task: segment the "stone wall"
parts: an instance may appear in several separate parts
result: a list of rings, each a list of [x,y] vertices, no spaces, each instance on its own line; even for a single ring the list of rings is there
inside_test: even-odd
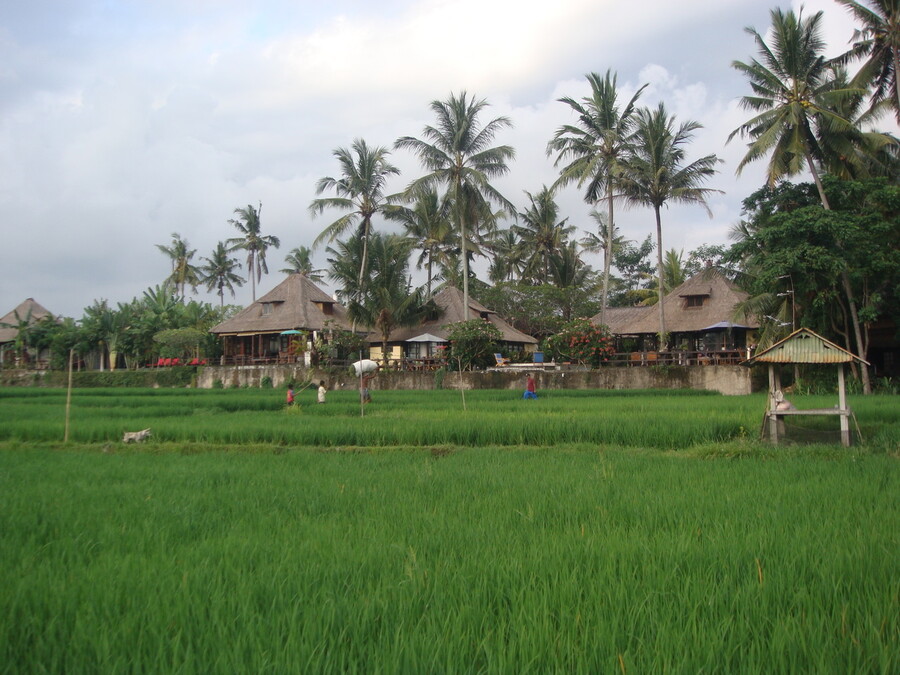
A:
[[[726,395],[744,395],[752,392],[751,369],[739,366],[687,366],[609,367],[596,370],[533,370],[538,389],[691,389],[716,391]],[[349,369],[333,369],[319,370],[287,365],[264,366],[211,366],[198,369],[197,384],[198,388],[213,388],[219,381],[223,387],[259,387],[267,376],[275,388],[285,388],[291,381],[296,385],[311,381],[325,380],[329,389],[357,388],[358,381]],[[396,372],[388,371],[380,373],[370,385],[373,390],[384,389],[419,390],[438,389],[525,389],[525,371],[499,370],[484,372]]]

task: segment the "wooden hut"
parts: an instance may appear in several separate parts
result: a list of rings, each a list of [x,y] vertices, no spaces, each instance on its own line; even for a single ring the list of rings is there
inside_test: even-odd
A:
[[[750,366],[760,363],[768,364],[769,400],[763,423],[763,436],[767,432],[772,443],[777,445],[784,434],[784,418],[797,415],[837,415],[840,420],[840,433],[842,445],[848,448],[850,444],[850,417],[852,413],[847,404],[845,380],[845,365],[856,361],[865,367],[869,365],[866,361],[806,328],[800,328],[782,340],[745,361],[744,365]],[[782,364],[834,364],[838,370],[838,404],[835,408],[821,409],[798,409],[784,399],[778,366]]]

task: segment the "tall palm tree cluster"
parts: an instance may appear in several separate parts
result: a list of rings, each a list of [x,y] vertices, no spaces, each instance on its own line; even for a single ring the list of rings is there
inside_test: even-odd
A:
[[[617,209],[643,207],[653,212],[652,247],[656,251],[655,298],[661,347],[668,340],[662,296],[683,278],[682,254],[664,247],[662,213],[669,204],[694,204],[710,213],[707,199],[717,191],[707,186],[721,161],[713,154],[693,158],[688,149],[701,125],[694,120],[677,120],[662,103],[646,108],[640,103],[647,84],[623,98],[615,72],[587,74],[588,94],[581,98],[559,98],[574,118],[554,131],[545,148],[560,173],[554,184],[524,194],[525,208],[519,209],[496,188],[495,181],[509,173],[516,150],[494,141],[513,124],[507,117],[488,117],[488,102],[463,92],[430,103],[433,120],[416,136],[400,136],[391,147],[372,145],[360,138],[333,151],[339,173],[319,179],[309,212],[313,218],[334,210],[341,214],[321,231],[312,246],[327,246],[328,271],[314,268],[309,247],[294,248],[282,272],[301,272],[318,281],[327,273],[355,322],[387,330],[419,318],[439,281],[461,286],[467,305],[475,257],[487,258],[489,281],[580,289],[598,299],[602,323],[610,302],[618,256],[646,250],[618,237]],[[757,58],[732,64],[748,80],[752,93],[740,101],[753,116],[728,136],[747,139],[747,152],[736,171],[767,157],[766,177],[770,185],[808,171],[817,187],[823,209],[831,209],[821,175],[852,179],[880,175],[898,177],[898,142],[893,136],[871,130],[879,116],[889,111],[900,121],[897,72],[900,67],[900,0],[838,0],[859,24],[850,49],[836,58],[825,58],[821,12],[809,15],[774,8],[768,32],[746,29],[756,42]],[[246,270],[256,298],[256,284],[267,271],[266,251],[281,244],[276,237],[261,234],[261,205],[235,209],[231,223],[240,235],[219,244],[199,268],[190,263],[195,251],[175,233],[170,246],[158,246],[173,262],[169,281],[179,299],[200,284],[217,293],[224,307],[224,295],[244,283],[235,253],[246,252]],[[595,226],[579,241],[574,240],[576,225],[558,212],[557,191],[574,184],[582,193]],[[408,151],[418,159],[423,173],[394,194],[387,186],[401,172],[391,161],[391,151]],[[859,353],[865,352],[852,280],[845,269],[842,284]],[[413,288],[410,271],[413,264],[427,273],[423,289]],[[380,234],[377,219],[400,225],[402,234]],[[597,274],[585,261],[585,254],[602,254],[602,270]]]
[[[614,252],[608,241],[615,243],[614,202],[623,198],[627,204],[650,206],[656,215],[659,296],[667,289],[663,277],[661,208],[669,202],[699,203],[704,206],[709,189],[701,185],[715,173],[715,155],[689,162],[684,148],[699,125],[693,121],[678,125],[662,104],[652,111],[635,106],[643,87],[620,110],[615,75],[587,75],[592,94],[581,101],[561,98],[577,114],[577,123],[559,128],[546,147],[561,167],[558,181],[533,193],[525,192],[527,206],[520,212],[491,182],[507,173],[515,152],[510,146],[492,144],[497,134],[512,124],[506,116],[481,121],[488,103],[463,93],[430,103],[436,122],[424,128],[421,137],[403,136],[393,146],[413,152],[426,172],[397,194],[385,194],[386,179],[398,171],[387,159],[389,152],[385,147],[370,148],[362,139],[334,152],[341,167],[341,178],[325,177],[317,185],[318,193],[334,189],[337,197],[314,199],[309,209],[314,216],[331,207],[348,212],[325,228],[316,242],[333,241],[351,229],[355,244],[342,243],[338,249],[330,248],[333,280],[340,283],[353,315],[361,315],[358,305],[369,287],[387,277],[410,288],[410,280],[386,275],[372,265],[367,254],[374,214],[404,225],[405,235],[421,253],[417,264],[426,266],[428,282],[422,298],[429,298],[436,277],[461,286],[468,304],[471,259],[478,254],[490,258],[489,278],[494,282],[509,281],[535,285],[550,284],[560,288],[581,288],[587,292],[596,287],[595,275],[581,255],[587,250],[604,251],[602,308],[607,304],[611,262]],[[558,189],[573,182],[585,188],[585,199],[590,205],[606,204],[605,219],[595,210],[601,228],[596,236],[580,245],[572,237],[577,228],[560,215],[555,196]],[[356,279],[351,281],[346,273],[347,257],[355,254]],[[660,334],[666,331],[660,314]],[[395,292],[377,297],[396,297]]]
[[[515,149],[493,141],[511,122],[506,116],[483,120],[488,104],[463,92],[430,104],[435,122],[425,127],[419,137],[403,136],[394,143],[393,149],[410,151],[418,158],[424,173],[395,195],[386,191],[387,178],[397,174],[386,147],[373,148],[358,139],[350,149],[336,149],[342,176],[319,180],[317,192],[335,191],[336,197],[313,200],[309,212],[318,216],[329,207],[347,212],[323,231],[316,243],[334,242],[348,231],[357,242],[330,247],[333,281],[349,281],[347,270],[338,272],[338,264],[356,271],[352,294],[345,285],[344,297],[362,299],[382,275],[367,253],[375,215],[404,225],[404,235],[420,253],[416,264],[427,269],[427,285],[421,297],[428,298],[437,279],[461,285],[467,302],[473,256],[488,256],[490,281],[599,287],[601,314],[609,304],[612,268],[618,248],[627,245],[616,234],[616,206],[650,208],[655,218],[656,289],[661,347],[668,338],[662,296],[683,278],[681,254],[664,248],[662,212],[669,203],[695,204],[709,212],[708,198],[717,191],[707,186],[720,161],[715,154],[691,158],[688,148],[701,125],[692,120],[677,120],[663,104],[643,108],[639,102],[647,84],[623,99],[614,72],[587,74],[590,93],[581,99],[560,98],[574,115],[574,121],[557,129],[545,148],[560,171],[555,184],[525,194],[527,207],[519,211],[492,183],[508,172]],[[896,81],[900,43],[900,0],[840,0],[861,26],[849,51],[836,58],[827,58],[821,32],[822,12],[810,16],[774,8],[767,34],[750,27],[759,55],[748,62],[734,61],[734,68],[748,78],[753,93],[740,102],[755,115],[731,134],[749,139],[747,153],[737,169],[768,156],[767,180],[772,184],[808,171],[818,187],[823,208],[830,208],[821,180],[822,173],[849,178],[898,175],[897,138],[871,130],[873,122],[888,109],[900,120],[900,95]],[[554,197],[559,189],[574,184],[581,190],[599,229],[577,243],[571,239],[576,227],[560,214]],[[864,353],[853,287],[845,270],[843,284],[860,353]],[[601,280],[583,260],[585,251],[604,255]],[[846,67],[862,60],[852,77]],[[408,276],[403,283],[413,292]]]
[[[778,9],[771,10],[771,28],[765,36],[753,28],[746,29],[757,45],[758,57],[748,62],[735,61],[732,66],[748,79],[753,95],[743,97],[740,104],[755,115],[731,133],[729,141],[737,135],[749,139],[748,150],[738,167],[738,172],[750,162],[769,157],[766,173],[769,188],[806,170],[812,175],[823,210],[832,210],[822,179],[823,172],[838,178],[859,178],[888,175],[895,183],[898,175],[898,141],[892,135],[870,131],[871,123],[889,109],[900,121],[900,97],[897,85],[900,44],[900,0],[836,0],[847,8],[863,27],[855,32],[852,49],[834,59],[825,58],[822,32],[822,11],[808,16]],[[839,270],[857,355],[865,357],[866,345],[849,268],[846,264]],[[845,65],[859,58],[864,61],[855,75],[849,78]],[[871,390],[867,370],[862,369],[864,390]]]

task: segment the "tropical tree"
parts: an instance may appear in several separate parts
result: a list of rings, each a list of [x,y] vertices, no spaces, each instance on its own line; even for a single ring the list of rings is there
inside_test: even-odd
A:
[[[818,138],[846,134],[851,128],[851,123],[837,112],[845,100],[860,94],[859,88],[840,88],[823,53],[825,45],[821,30],[822,11],[807,18],[777,9],[772,9],[771,48],[754,28],[745,29],[753,36],[759,50],[761,61],[754,59],[749,63],[733,61],[733,67],[746,75],[755,95],[742,97],[741,104],[745,108],[759,113],[732,132],[728,140],[739,134],[750,138],[749,150],[738,166],[738,174],[746,164],[771,153],[767,172],[768,184],[771,188],[779,179],[794,176],[806,168],[812,175],[823,209],[831,209],[816,163],[825,155]],[[845,268],[840,274],[850,313],[859,356],[865,351],[856,302],[848,273]],[[867,372],[863,369],[864,392],[872,391]]]
[[[401,171],[388,161],[389,150],[381,146],[371,147],[362,139],[355,139],[350,149],[338,147],[332,154],[338,161],[341,172],[340,178],[326,176],[316,182],[316,195],[333,190],[337,196],[316,199],[310,203],[309,212],[314,217],[331,208],[348,212],[326,227],[313,243],[314,248],[326,241],[332,242],[355,227],[355,235],[362,244],[361,254],[355,287],[362,292],[367,271],[368,241],[372,231],[372,219],[375,214],[384,211],[394,199],[384,194],[389,176],[398,175]]]
[[[488,104],[484,99],[476,100],[463,92],[458,96],[451,93],[446,101],[433,101],[430,106],[437,119],[436,124],[425,126],[422,139],[406,136],[396,140],[395,147],[411,150],[429,173],[408,185],[407,192],[412,194],[441,185],[446,187],[445,198],[451,206],[453,219],[460,246],[464,303],[467,308],[469,299],[469,262],[467,248],[469,233],[476,233],[491,212],[490,205],[497,204],[509,213],[514,213],[513,206],[489,181],[509,172],[508,164],[515,156],[514,148],[505,145],[489,147],[495,136],[502,129],[513,125],[507,117],[496,117],[482,126],[479,117]]]
[[[197,249],[190,249],[188,241],[184,239],[177,233],[172,233],[172,243],[168,246],[157,244],[158,249],[171,259],[172,271],[166,281],[172,283],[179,298],[184,301],[186,286],[190,285],[193,292],[197,292],[197,285],[201,283],[199,269],[191,263]]]
[[[416,193],[411,207],[395,206],[385,213],[387,217],[402,224],[408,237],[415,241],[420,253],[416,265],[417,269],[425,268],[427,272],[426,297],[432,297],[432,285],[435,275],[434,266],[447,262],[451,251],[458,246],[449,215],[447,205],[433,188],[426,188]]]
[[[821,160],[823,152],[817,138],[816,127],[823,126],[832,133],[848,130],[850,122],[835,111],[842,100],[859,93],[859,89],[839,88],[823,52],[825,45],[821,32],[822,11],[807,18],[777,8],[772,10],[772,47],[752,26],[745,29],[756,41],[761,60],[754,59],[749,63],[734,61],[732,66],[747,77],[754,95],[742,97],[741,106],[758,114],[730,133],[728,142],[737,135],[750,138],[747,153],[737,167],[738,175],[746,165],[771,153],[767,174],[767,183],[772,187],[779,179],[791,177],[808,168],[818,189],[823,206],[829,208],[816,163]]]
[[[618,289],[614,289],[611,301],[612,306],[631,306],[643,304],[652,293],[648,288],[648,281],[654,277],[654,265],[650,257],[655,247],[652,240],[652,235],[648,235],[639,245],[627,239],[618,250],[614,251],[613,264],[621,276],[619,280]]]
[[[882,103],[886,103],[894,112],[896,120],[900,123],[900,90],[897,79],[900,68],[900,0],[867,0],[863,3],[852,0],[836,0],[845,7],[863,27],[854,31],[852,48],[844,58],[863,59],[863,64],[854,79],[854,84],[864,88],[871,87],[870,110],[875,111]]]
[[[200,276],[200,283],[205,284],[208,293],[217,288],[217,293],[220,298],[220,306],[224,308],[224,292],[227,287],[233,298],[235,294],[234,286],[241,286],[247,281],[235,271],[242,266],[237,259],[230,256],[230,251],[223,242],[219,242],[210,257],[200,258],[206,263],[199,268]]]
[[[263,235],[261,229],[261,212],[262,206],[260,202],[258,209],[249,204],[246,208],[235,208],[234,213],[238,217],[227,221],[241,233],[240,237],[228,239],[226,243],[231,247],[230,251],[243,250],[247,252],[247,269],[252,289],[252,298],[255,303],[255,295],[256,285],[263,273],[268,273],[266,261],[266,253],[269,247],[279,248],[280,240],[275,235]]]
[[[593,208],[588,215],[597,224],[597,235],[588,230],[579,242],[586,253],[603,253],[604,285],[609,288],[609,276],[612,265],[612,260],[616,254],[624,245],[626,240],[618,232],[618,226],[611,229],[607,227],[608,216]],[[601,315],[603,310],[601,305]]]
[[[426,299],[421,291],[410,288],[409,269],[409,258],[415,241],[397,234],[386,235],[374,231],[369,237],[369,277],[363,289],[357,289],[359,262],[364,247],[358,235],[345,242],[338,242],[337,248],[327,248],[332,257],[328,259],[331,264],[330,277],[342,289],[338,291],[339,297],[345,300],[349,316],[355,323],[375,328],[382,337],[382,352],[386,366],[388,356],[387,343],[390,333],[396,328],[415,324],[424,318]]]
[[[568,246],[568,237],[576,228],[566,224],[568,218],[559,220],[559,210],[551,190],[544,186],[537,194],[525,193],[529,201],[529,206],[518,214],[521,225],[514,225],[513,229],[519,237],[524,259],[523,275],[539,282],[546,280],[550,273],[550,259]]]
[[[620,182],[624,195],[630,204],[650,206],[654,211],[656,226],[656,238],[660,348],[666,336],[663,300],[665,286],[664,277],[661,208],[669,202],[701,205],[711,215],[706,199],[709,194],[720,191],[701,186],[716,173],[715,165],[720,161],[715,155],[708,155],[687,164],[685,148],[701,125],[694,121],[688,121],[676,126],[675,118],[667,113],[664,104],[660,103],[655,109],[641,109],[638,113],[632,153],[623,167]]]
[[[285,258],[288,267],[280,269],[280,272],[287,274],[298,273],[303,274],[312,281],[319,282],[324,278],[324,270],[315,268],[311,258],[312,253],[311,249],[305,246],[293,248]]]
[[[615,228],[614,213],[618,177],[623,159],[630,153],[630,138],[635,123],[636,103],[647,84],[640,87],[623,108],[619,107],[616,75],[609,70],[604,77],[592,72],[586,76],[592,93],[579,102],[567,97],[559,99],[573,110],[578,117],[578,125],[564,125],[557,130],[547,147],[548,155],[557,153],[555,166],[568,161],[562,168],[558,184],[577,183],[579,188],[585,187],[584,200],[591,205],[606,200],[606,241],[613,241]],[[607,252],[604,262],[601,314],[601,323],[605,322],[605,312],[608,296],[611,256]]]
[[[489,279],[495,283],[510,281],[521,277],[524,264],[524,251],[519,237],[513,227],[501,229],[497,229],[486,243],[486,250],[492,255],[488,273]]]

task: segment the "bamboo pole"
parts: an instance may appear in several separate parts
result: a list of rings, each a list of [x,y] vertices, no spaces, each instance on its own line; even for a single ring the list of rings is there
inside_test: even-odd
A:
[[[74,349],[70,349],[68,371],[68,381],[66,405],[65,416],[65,422],[64,443],[67,443],[69,438],[70,418],[71,399],[73,378],[73,363]]]
[[[463,407],[464,411],[467,411],[463,382],[462,381],[462,374],[461,357],[458,357],[458,375],[459,387],[461,394]]]

